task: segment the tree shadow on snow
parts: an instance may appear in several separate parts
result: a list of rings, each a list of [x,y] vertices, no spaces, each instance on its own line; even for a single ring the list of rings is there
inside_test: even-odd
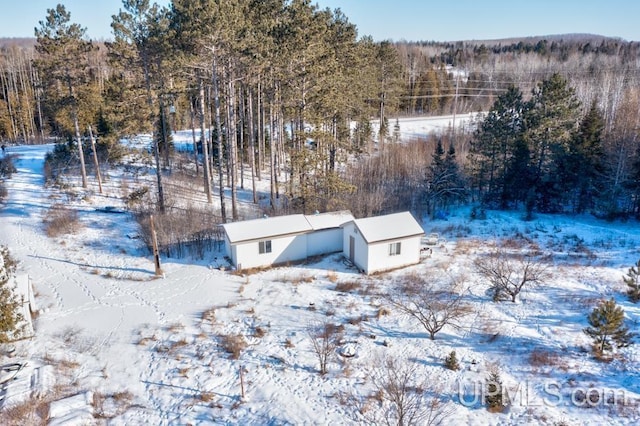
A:
[[[134,268],[129,268],[113,266],[95,265],[84,263],[80,263],[62,259],[58,259],[44,256],[34,255],[29,255],[29,257],[39,259],[52,261],[64,263],[81,267],[96,269],[102,269],[114,271],[131,272],[139,272],[151,275],[155,275],[155,271],[150,269]]]

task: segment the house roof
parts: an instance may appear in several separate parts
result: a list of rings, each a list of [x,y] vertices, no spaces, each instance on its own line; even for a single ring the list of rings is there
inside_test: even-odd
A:
[[[308,222],[311,226],[313,230],[319,230],[337,228],[344,224],[354,220],[354,218],[350,211],[344,210],[346,211],[330,212],[305,216]]]
[[[420,225],[415,219],[409,211],[381,216],[359,219],[353,221],[367,243],[371,243],[413,236],[423,235],[424,231]]]
[[[295,234],[307,232],[313,230],[311,226],[303,214],[299,214],[292,215],[271,217],[235,222],[221,225],[224,229],[230,242],[235,243],[245,241],[257,240],[291,234]]]

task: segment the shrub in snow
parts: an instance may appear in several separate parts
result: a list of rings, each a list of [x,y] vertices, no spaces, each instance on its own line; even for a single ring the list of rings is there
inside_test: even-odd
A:
[[[583,331],[594,340],[594,350],[597,355],[602,355],[604,352],[612,349],[613,342],[618,348],[628,346],[631,342],[633,335],[624,324],[624,310],[616,304],[614,298],[603,301],[590,313],[587,319],[590,327],[586,327]]]
[[[224,335],[220,336],[220,344],[225,351],[231,355],[232,359],[239,359],[242,352],[247,346],[247,342],[243,336],[239,334],[231,334],[229,335]]]
[[[505,400],[503,393],[503,385],[499,370],[495,365],[490,368],[489,374],[485,380],[484,402],[488,411],[495,413],[503,412],[508,404],[508,400]]]
[[[79,217],[77,211],[71,209],[61,204],[54,204],[47,212],[44,221],[45,228],[47,236],[52,237],[56,237],[76,232],[80,226]]]
[[[640,260],[634,265],[635,266],[630,267],[625,277],[623,277],[623,281],[627,286],[627,294],[631,302],[636,303],[640,300]]]
[[[455,350],[454,350],[450,352],[450,353],[445,359],[444,366],[448,369],[453,370],[455,371],[460,369],[460,366],[458,361],[457,358]]]
[[[17,298],[13,288],[11,278],[15,271],[16,263],[10,256],[7,247],[0,247],[0,343],[5,343],[13,340],[17,338],[21,331],[19,325],[23,318],[19,311],[22,302]]]

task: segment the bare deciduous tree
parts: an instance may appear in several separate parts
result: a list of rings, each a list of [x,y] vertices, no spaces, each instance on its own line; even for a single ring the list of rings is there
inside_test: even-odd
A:
[[[327,321],[307,325],[307,333],[311,339],[313,351],[317,357],[319,364],[319,371],[322,376],[328,372],[328,363],[331,357],[335,352],[340,333],[336,325]]]
[[[375,363],[379,366],[373,371],[374,394],[365,400],[355,395],[351,395],[348,399],[348,403],[355,406],[361,416],[358,420],[365,418],[368,423],[394,425],[400,426],[409,425],[423,425],[432,426],[439,425],[451,413],[452,409],[441,397],[441,390],[433,386],[434,381],[429,377],[421,375],[417,368],[417,364],[391,358],[387,358]],[[376,402],[377,408],[373,406],[372,401]]]
[[[510,254],[503,249],[497,249],[490,254],[478,258],[474,263],[477,270],[480,274],[489,280],[493,294],[493,301],[508,300],[516,302],[518,294],[527,286],[539,284],[549,277],[547,265],[541,262],[537,261],[533,255]]]
[[[435,340],[435,335],[447,325],[454,327],[460,327],[459,320],[471,313],[471,307],[463,301],[462,296],[455,292],[455,281],[449,289],[444,289],[439,285],[427,282],[426,278],[418,277],[410,277],[402,283],[399,291],[387,296],[387,300],[395,307],[404,313],[418,320],[429,334],[431,340]]]

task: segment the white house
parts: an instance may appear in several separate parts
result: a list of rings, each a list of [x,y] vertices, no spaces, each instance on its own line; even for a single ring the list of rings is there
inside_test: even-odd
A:
[[[353,220],[352,214],[347,211],[310,215],[299,214],[250,220],[225,224],[221,225],[224,230],[226,252],[232,263],[238,269],[244,269],[282,264],[303,260],[311,256],[343,251],[342,225]]]
[[[398,268],[419,263],[420,259],[421,238],[425,232],[409,211],[387,215],[353,220],[343,225],[343,254],[356,266],[367,274]]]

